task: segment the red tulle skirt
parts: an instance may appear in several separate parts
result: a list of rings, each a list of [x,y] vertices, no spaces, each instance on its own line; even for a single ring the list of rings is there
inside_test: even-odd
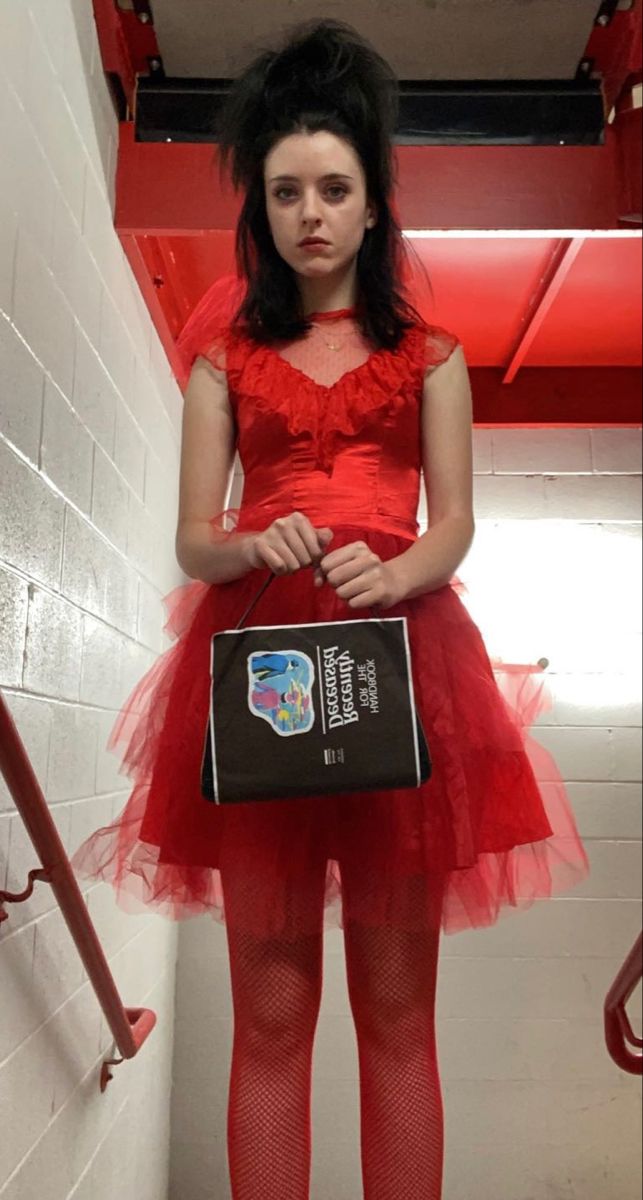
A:
[[[244,922],[258,936],[310,934],[322,918],[326,927],[341,926],[350,918],[375,925],[416,922],[417,906],[410,917],[405,881],[423,875],[429,898],[431,878],[441,882],[443,930],[448,933],[493,924],[502,913],[569,890],[587,875],[588,863],[563,782],[550,753],[530,736],[529,727],[552,704],[539,667],[492,666],[479,630],[459,596],[459,581],[386,610],[384,616],[407,616],[417,707],[428,739],[433,765],[432,778],[419,788],[217,806],[201,797],[200,770],[208,712],[210,639],[215,631],[235,627],[266,574],[255,570],[238,581],[214,586],[196,582],[177,589],[166,600],[171,614],[167,628],[176,639],[134,689],[114,727],[108,746],[119,752],[134,789],[115,822],[94,832],[75,852],[71,863],[80,876],[108,881],[114,888],[118,905],[129,913],[152,909],[177,921],[206,911],[224,923],[226,878],[245,878],[253,902],[246,904]],[[360,618],[367,612],[349,608],[329,585],[315,589],[311,570],[275,579],[252,611],[248,624],[264,625]],[[320,869],[325,875],[322,916],[296,903],[298,886]],[[410,540],[398,534],[368,530],[369,545],[384,561],[407,550]],[[364,535],[363,529],[336,530],[333,548]],[[342,889],[342,872],[359,873],[366,886]]]

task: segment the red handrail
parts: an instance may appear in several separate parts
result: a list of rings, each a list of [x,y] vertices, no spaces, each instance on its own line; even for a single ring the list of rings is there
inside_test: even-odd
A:
[[[643,976],[643,934],[640,934],[609,991],[605,1003],[605,1034],[608,1051],[613,1059],[624,1071],[639,1075],[643,1074],[643,1041],[635,1036],[626,1009],[627,1003]]]
[[[156,1014],[148,1008],[124,1008],[67,855],[26,751],[5,700],[0,692],[0,767],[42,866],[29,871],[27,888],[21,893],[10,893],[0,889],[0,922],[9,918],[3,903],[16,903],[26,900],[31,893],[35,879],[50,883],[112,1033],[117,1047],[124,1059],[133,1058],[156,1024]],[[111,1076],[109,1067],[123,1061],[112,1058],[103,1062],[99,1086],[103,1092]]]

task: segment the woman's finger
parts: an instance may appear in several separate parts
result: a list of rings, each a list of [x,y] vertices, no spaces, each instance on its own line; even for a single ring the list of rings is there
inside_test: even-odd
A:
[[[355,542],[339,547],[325,555],[321,564],[325,571],[329,571],[363,554],[370,553],[370,549],[364,542]]]
[[[261,543],[259,542],[255,544],[256,552],[261,561],[272,570],[275,575],[282,575],[286,573],[288,568],[276,550],[267,543]]]
[[[346,602],[348,606],[355,609],[368,608],[376,609],[378,606],[375,605],[371,592],[364,592],[355,597],[350,599]]]
[[[323,551],[324,543],[318,536],[317,532],[310,521],[303,513],[296,512],[278,520],[273,524],[273,529],[286,543],[296,556],[300,566],[307,566],[314,562],[318,561]]]
[[[326,547],[333,536],[332,530],[326,527],[318,528],[312,525],[308,518],[303,517],[303,523],[298,527],[302,537],[306,544],[313,562],[318,562],[320,558],[324,553]]]
[[[313,555],[302,535],[298,530],[291,526],[287,526],[281,533],[281,537],[285,544],[295,557],[296,561],[298,567],[311,565],[313,559]]]
[[[377,576],[371,569],[362,572],[357,576],[334,588],[341,599],[346,600],[352,599],[366,592],[372,592],[377,583]]]
[[[332,586],[336,588],[358,577],[380,565],[380,559],[370,554],[361,557],[357,556],[345,563],[326,571],[326,576]]]
[[[332,531],[328,529],[315,529],[314,532],[317,539],[317,550],[312,560],[318,565],[326,553],[326,549],[334,536]]]

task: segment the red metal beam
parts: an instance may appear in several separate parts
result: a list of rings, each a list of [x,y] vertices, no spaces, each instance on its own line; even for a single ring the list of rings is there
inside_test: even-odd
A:
[[[617,157],[619,176],[619,225],[641,228],[643,221],[643,198],[642,194],[643,174],[643,109],[628,106],[620,109],[617,113],[613,127],[617,142],[618,150]]]
[[[618,227],[619,205],[617,190],[619,148],[616,136],[609,131],[604,147],[554,147],[396,146],[398,166],[397,208],[402,226],[407,229],[579,229],[612,229]],[[120,234],[186,235],[235,228],[241,202],[229,186],[219,187],[217,147],[210,144],[135,142],[133,125],[121,123],[120,134],[115,224]]]
[[[558,247],[552,259],[552,269],[548,276],[543,278],[543,289],[531,318],[528,322],[506,370],[503,382],[507,384],[512,382],[525,359],[559,294],[576,258],[582,249],[585,239],[581,237],[569,240]]]
[[[596,77],[601,77],[606,122],[615,109],[615,120],[605,128],[616,138],[619,205],[619,224],[624,227],[642,226],[641,184],[643,164],[643,148],[641,110],[633,107],[633,87],[643,80],[643,0],[632,0],[630,10],[617,9],[611,16],[605,13],[599,14],[588,44],[583,64]]]
[[[588,43],[585,58],[593,67],[593,74],[601,77],[605,105],[606,119],[621,96],[629,91],[641,76],[643,52],[642,36],[643,32],[643,0],[634,0],[630,10],[618,9],[605,25],[595,24]]]
[[[638,368],[608,367],[524,367],[509,386],[504,381],[504,372],[500,369],[471,367],[470,372],[472,384],[474,423],[477,427],[624,427],[641,428],[641,373]]]
[[[149,74],[151,61],[160,59],[159,49],[153,24],[150,19],[139,17],[136,12],[121,9],[116,0],[92,0],[104,71],[111,76],[118,78],[130,112],[134,112],[137,74]]]

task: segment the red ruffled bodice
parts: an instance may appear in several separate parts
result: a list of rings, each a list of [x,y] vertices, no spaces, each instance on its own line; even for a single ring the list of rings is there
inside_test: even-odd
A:
[[[319,511],[377,514],[415,532],[420,480],[419,404],[424,369],[422,350],[425,339],[420,330],[411,330],[398,352],[376,351],[329,387],[319,384],[267,346],[246,353],[244,342],[237,342],[229,356],[228,374],[231,400],[237,417],[240,456],[247,480],[245,497],[250,504],[288,500],[292,494],[298,506],[310,506]]]
[[[438,326],[411,327],[395,351],[369,348],[356,329],[355,308],[310,315],[343,344],[339,356],[331,355],[338,378],[329,385],[311,376],[304,367],[314,368],[314,337],[293,347],[258,345],[239,333],[213,334],[202,343],[200,353],[216,367],[225,367],[230,402],[236,419],[239,454],[244,473],[244,487],[238,530],[255,528],[257,520],[300,509],[316,522],[333,525],[333,521],[358,520],[366,527],[417,535],[421,472],[420,419],[423,377],[448,357],[458,343],[457,337]],[[184,346],[187,368],[198,346]]]

